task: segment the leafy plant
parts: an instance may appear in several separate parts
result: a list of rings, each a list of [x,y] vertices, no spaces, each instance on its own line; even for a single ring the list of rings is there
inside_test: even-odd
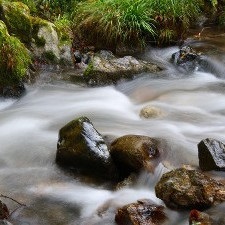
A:
[[[71,22],[68,15],[66,14],[65,14],[62,16],[57,18],[54,23],[56,27],[59,38],[61,43],[70,42],[71,42],[72,39],[72,35]]]
[[[94,43],[98,42],[106,43],[110,46],[114,46],[119,43],[123,43],[131,45],[141,45],[146,42],[146,38],[151,41],[155,41],[158,43],[169,43],[173,39],[182,38],[184,32],[189,26],[192,20],[193,20],[199,15],[200,7],[204,2],[201,0],[124,0],[89,0],[78,5],[74,15],[75,31],[80,33],[84,36],[88,36],[88,41]]]
[[[89,40],[100,42],[98,41],[102,41],[111,45],[116,45],[116,43],[123,43],[136,45],[142,44],[144,40],[144,34],[147,33],[153,36],[155,35],[155,28],[154,24],[155,22],[152,16],[152,10],[149,6],[148,1],[140,0],[98,0],[94,1],[90,1],[84,2],[79,5],[75,13],[75,20],[74,18],[76,32],[77,31],[83,34],[88,34]]]

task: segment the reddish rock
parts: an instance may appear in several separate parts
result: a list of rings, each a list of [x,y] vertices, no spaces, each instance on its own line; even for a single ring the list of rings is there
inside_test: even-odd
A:
[[[201,212],[197,210],[196,211],[195,209],[190,212],[189,221],[189,225],[212,225],[214,224],[212,220],[209,215],[203,212]]]
[[[151,203],[150,200],[140,200],[136,202],[138,203],[133,203],[126,205],[119,209],[118,209],[117,213],[115,217],[115,220],[118,225],[163,225],[167,218],[165,213],[164,212],[164,207],[162,206],[156,205]]]

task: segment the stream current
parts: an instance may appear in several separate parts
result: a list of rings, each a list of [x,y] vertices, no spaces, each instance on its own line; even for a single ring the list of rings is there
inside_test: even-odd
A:
[[[33,85],[27,86],[27,93],[20,100],[0,100],[0,193],[11,197],[28,205],[15,210],[18,205],[10,200],[2,199],[9,207],[11,211],[16,210],[11,214],[11,222],[18,225],[113,225],[116,208],[143,198],[148,198],[158,204],[164,204],[161,200],[156,198],[154,192],[154,186],[164,172],[185,165],[198,166],[197,144],[203,139],[209,137],[225,142],[225,76],[222,72],[225,66],[225,53],[210,55],[209,59],[221,73],[217,74],[197,71],[189,75],[179,72],[169,62],[171,54],[177,51],[177,47],[163,49],[151,49],[142,57],[157,61],[166,69],[158,75],[152,74],[143,74],[131,81],[122,82],[115,86],[110,86],[94,88],[80,86],[69,82],[54,78],[54,73],[45,71],[41,72],[40,79]],[[167,152],[163,160],[156,169],[154,174],[143,172],[133,186],[115,191],[110,190],[106,185],[95,185],[66,173],[56,166],[55,162],[56,148],[59,129],[67,123],[80,116],[87,116],[101,134],[119,137],[128,134],[146,135],[152,137],[163,138],[167,140]],[[167,209],[168,225],[188,225],[188,212],[178,212]],[[161,110],[162,114],[156,118],[144,119],[139,116],[141,109],[148,105],[153,106]],[[209,213],[215,216],[222,216],[225,206],[221,205],[210,208]],[[215,171],[212,175],[224,177],[223,173]],[[210,45],[209,51],[216,48],[214,45]],[[198,47],[200,43],[194,43]]]

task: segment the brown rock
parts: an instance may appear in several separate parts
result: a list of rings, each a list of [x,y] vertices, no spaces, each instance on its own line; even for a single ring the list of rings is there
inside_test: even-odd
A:
[[[110,153],[120,172],[123,177],[127,177],[130,173],[134,172],[138,172],[143,169],[146,168],[149,170],[153,171],[155,166],[159,162],[155,159],[158,159],[160,153],[159,146],[159,140],[145,136],[137,135],[127,135],[119,138],[114,141],[111,145],[110,149]]]
[[[193,170],[188,170],[184,168],[179,168],[181,169],[176,169],[167,173],[165,173],[157,184],[155,188],[156,196],[164,201],[167,206],[172,208],[185,209],[203,209],[211,206],[216,202],[221,202],[225,200],[225,188],[224,184],[212,179],[205,175],[197,171]]]
[[[152,204],[150,200],[140,200],[136,202],[138,203],[133,203],[126,205],[119,209],[118,209],[117,213],[115,217],[115,220],[118,225],[163,225],[167,217],[163,210],[164,208],[165,207],[153,204]]]

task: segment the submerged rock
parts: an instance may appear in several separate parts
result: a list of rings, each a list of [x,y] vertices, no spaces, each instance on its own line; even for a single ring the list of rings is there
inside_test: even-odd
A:
[[[118,210],[115,217],[115,220],[118,225],[163,225],[166,220],[166,215],[164,211],[164,207],[159,205],[151,204],[153,203],[149,200],[140,200],[136,202],[138,203],[133,203],[126,205],[119,209]]]
[[[126,56],[122,58],[118,58],[114,56],[111,52],[105,51],[100,51],[100,53],[96,53],[91,59],[88,66],[84,72],[85,80],[91,85],[98,85],[113,84],[117,83],[120,79],[132,79],[136,73],[137,74],[144,72],[151,72],[155,73],[162,69],[158,66],[152,63],[141,60],[137,60],[137,59],[131,56]]]
[[[197,171],[193,170],[188,170],[183,168],[179,168],[164,174],[160,180],[157,184],[155,188],[156,196],[164,201],[167,206],[172,208],[181,209],[203,209],[211,206],[215,203],[225,201],[225,186],[224,184],[212,179],[205,175]]]
[[[198,150],[199,164],[200,168],[204,171],[215,170],[225,170],[225,144],[217,140],[208,138],[203,140],[198,144]]]
[[[77,119],[70,122],[60,129],[59,134],[59,138],[57,146],[56,162],[60,165],[76,169],[81,172],[87,174],[95,176],[104,178],[113,179],[117,178],[117,175],[115,167],[113,163],[107,147],[101,135],[94,127],[88,118],[84,117],[81,117]]]
[[[122,177],[127,177],[130,173],[134,172],[138,172],[145,168],[151,171],[153,171],[158,162],[158,158],[160,154],[159,144],[158,140],[147,136],[135,135],[127,135],[119,138],[114,141],[111,145],[110,149],[110,153],[113,159],[117,166]]]
[[[152,106],[148,105],[141,109],[140,113],[140,117],[143,117],[147,119],[151,118],[155,118],[160,117],[164,115],[163,111],[161,109],[154,106]]]

